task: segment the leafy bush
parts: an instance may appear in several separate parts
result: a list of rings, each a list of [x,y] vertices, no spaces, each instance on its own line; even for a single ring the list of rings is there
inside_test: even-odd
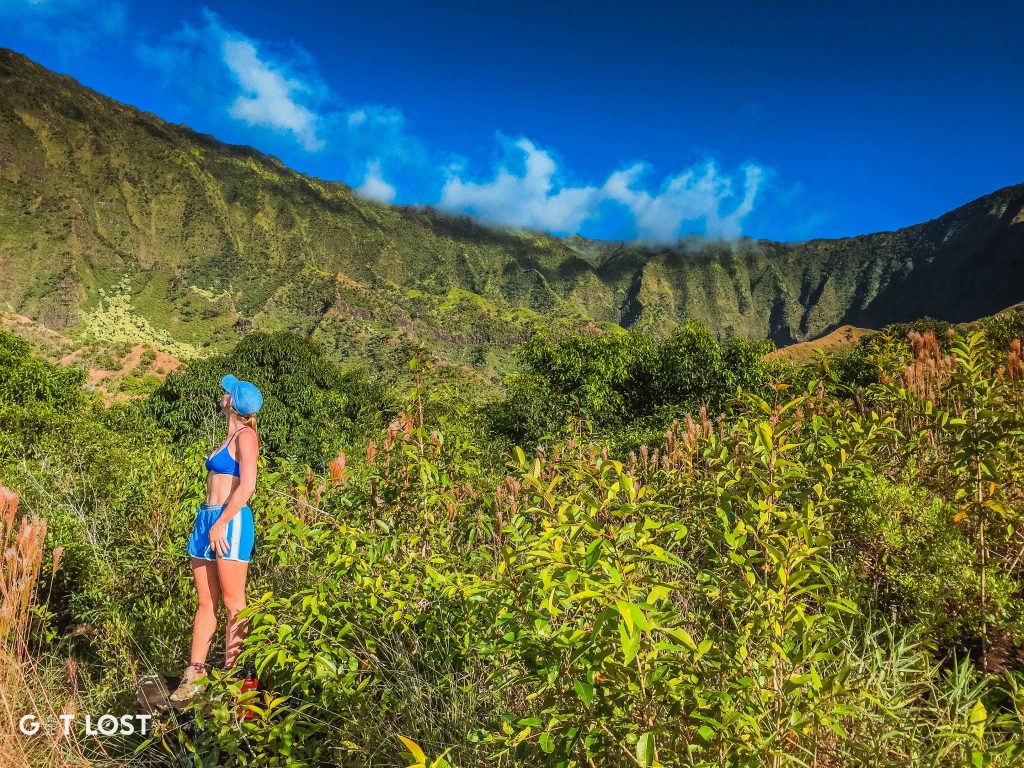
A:
[[[208,444],[213,441],[213,430],[219,418],[220,380],[227,372],[255,383],[264,395],[264,405],[257,418],[262,445],[271,454],[285,455],[321,469],[342,447],[353,441],[368,424],[379,422],[392,408],[384,391],[359,372],[343,372],[337,364],[325,357],[322,350],[315,342],[294,333],[250,333],[229,353],[199,360],[170,374],[151,399],[153,413],[160,424],[170,432],[174,440],[187,443],[201,440]]]
[[[764,395],[769,381],[769,368],[761,359],[772,347],[771,342],[751,342],[734,338],[720,344],[701,323],[691,320],[660,343],[637,331],[613,330],[600,335],[570,334],[556,343],[545,330],[538,331],[518,352],[525,370],[507,380],[508,396],[489,410],[493,431],[521,444],[532,444],[545,436],[595,431],[604,433],[653,424],[662,430],[675,416],[705,408],[715,414],[722,411],[739,388]]]
[[[85,371],[49,363],[36,356],[27,342],[12,333],[0,330],[0,408],[11,406],[26,406],[36,404],[44,404],[60,410],[69,410],[81,405],[83,398],[81,387],[86,378]]]

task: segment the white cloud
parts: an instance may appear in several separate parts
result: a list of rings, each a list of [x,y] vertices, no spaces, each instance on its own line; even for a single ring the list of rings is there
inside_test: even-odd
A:
[[[722,173],[714,162],[709,160],[701,167],[693,167],[667,179],[656,195],[637,187],[638,180],[649,170],[644,164],[636,164],[612,174],[601,188],[607,197],[626,206],[635,218],[637,234],[640,239],[656,242],[672,241],[678,238],[685,223],[703,220],[705,234],[710,237],[732,239],[740,236],[743,219],[750,214],[764,177],[764,169],[755,164],[749,163],[743,167],[743,197],[727,214],[723,209],[736,196],[734,179]]]
[[[376,104],[365,104],[349,110],[345,116],[345,121],[348,126],[353,127],[361,126],[375,128],[391,127],[404,130],[405,120],[404,114],[397,108]]]
[[[368,162],[365,176],[362,185],[356,188],[356,192],[363,196],[376,201],[388,203],[392,202],[396,195],[396,187],[384,180],[381,174],[381,164],[378,158]]]
[[[272,50],[270,43],[256,40],[224,25],[215,13],[204,8],[201,25],[195,26],[185,21],[179,30],[152,44],[140,40],[135,47],[136,55],[145,63],[161,71],[168,86],[186,91],[194,104],[204,106],[221,103],[229,117],[250,126],[257,126],[290,136],[309,153],[323,150],[325,143],[320,134],[322,119],[315,106],[323,99],[327,89],[314,72],[309,55],[295,46],[285,50]]]
[[[736,180],[720,171],[713,161],[687,169],[667,179],[659,192],[653,194],[640,186],[641,177],[649,171],[646,165],[638,163],[612,173],[601,187],[568,185],[561,181],[562,175],[552,155],[524,137],[510,145],[522,155],[523,171],[516,173],[505,164],[499,165],[492,179],[483,183],[463,179],[463,167],[451,168],[439,202],[441,208],[475,214],[482,220],[493,224],[545,230],[557,233],[576,233],[586,221],[600,217],[603,203],[610,201],[624,205],[633,217],[637,238],[651,242],[670,242],[679,238],[685,224],[703,222],[705,232],[709,237],[732,239],[741,235],[743,219],[752,211],[765,171],[755,163],[743,166],[743,196],[730,211],[725,208],[736,196]]]
[[[597,213],[596,207],[600,200],[600,192],[596,187],[564,185],[559,178],[557,164],[550,154],[526,138],[520,138],[512,145],[523,154],[524,168],[520,175],[503,165],[499,167],[493,180],[482,183],[466,181],[453,172],[443,188],[439,208],[475,213],[481,220],[494,224],[544,230],[559,233],[573,233],[578,231],[583,222]]]
[[[224,115],[245,125],[267,129],[294,140],[304,151],[319,153],[323,162],[334,163],[334,178],[349,180],[363,177],[372,158],[378,169],[365,189],[380,198],[394,185],[383,186],[375,180],[402,176],[404,189],[426,199],[427,188],[440,189],[449,155],[427,148],[422,141],[407,130],[405,114],[395,106],[375,103],[344,104],[320,78],[310,55],[295,45],[283,48],[265,40],[258,40],[226,25],[216,13],[203,9],[199,23],[183,22],[178,30],[155,41],[138,40],[134,48],[139,60],[163,73],[165,86],[181,94],[192,112],[204,111],[202,116],[189,116],[188,121],[210,124],[209,108],[220,104]]]
[[[288,77],[277,67],[260,58],[258,50],[252,41],[241,37],[226,37],[222,43],[224,62],[237,80],[243,91],[228,109],[229,115],[250,125],[256,125],[291,132],[309,152],[323,149],[324,141],[318,138],[316,129],[317,117],[313,112],[298,102],[295,97],[309,90],[300,80]]]
[[[379,200],[393,200],[396,183],[411,200],[431,200],[443,183],[450,154],[427,148],[422,140],[408,131],[405,114],[396,106],[377,103],[346,104],[318,76],[311,56],[296,46],[281,47],[265,40],[258,40],[226,25],[216,13],[204,9],[197,23],[183,22],[178,30],[157,40],[137,40],[134,51],[140,60],[163,74],[165,87],[175,92],[186,106],[184,121],[217,133],[217,113],[211,114],[211,107],[220,109],[220,114],[242,125],[274,132],[308,153],[318,152],[320,167],[331,169],[324,175],[356,183],[362,178],[362,193]],[[259,147],[267,144],[251,141]]]

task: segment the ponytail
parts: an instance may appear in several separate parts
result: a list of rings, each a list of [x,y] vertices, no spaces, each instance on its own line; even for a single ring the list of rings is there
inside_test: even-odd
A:
[[[257,428],[257,423],[256,414],[240,414],[232,408],[232,411],[237,418],[242,422],[244,426],[251,428],[257,436],[257,440],[259,441],[259,436]]]

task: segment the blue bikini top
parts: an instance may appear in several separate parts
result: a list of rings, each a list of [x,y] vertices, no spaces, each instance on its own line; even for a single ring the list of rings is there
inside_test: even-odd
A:
[[[240,477],[240,465],[238,461],[229,454],[228,449],[231,439],[235,439],[233,434],[232,438],[220,449],[205,461],[206,470]]]

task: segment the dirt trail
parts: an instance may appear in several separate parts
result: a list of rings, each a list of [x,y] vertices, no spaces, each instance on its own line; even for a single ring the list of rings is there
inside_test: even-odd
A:
[[[134,344],[116,368],[87,367],[91,351],[87,348],[78,346],[76,341],[61,334],[24,315],[5,312],[2,317],[2,327],[16,334],[32,344],[35,349],[46,357],[63,365],[85,368],[87,375],[87,387],[100,393],[106,403],[129,400],[136,395],[115,391],[117,382],[127,376],[134,374],[142,361],[149,345],[141,342]],[[183,361],[173,355],[154,349],[155,355],[151,361],[143,365],[138,375],[155,375],[162,378],[179,367]]]
[[[98,368],[88,368],[88,383],[102,393],[106,401],[126,401],[134,396],[121,392],[108,392],[106,386],[135,372],[139,366],[148,346],[141,342],[135,344],[124,358],[120,367],[114,370]],[[140,375],[155,375],[163,378],[181,365],[181,360],[165,352],[156,350],[154,359],[146,366]]]

